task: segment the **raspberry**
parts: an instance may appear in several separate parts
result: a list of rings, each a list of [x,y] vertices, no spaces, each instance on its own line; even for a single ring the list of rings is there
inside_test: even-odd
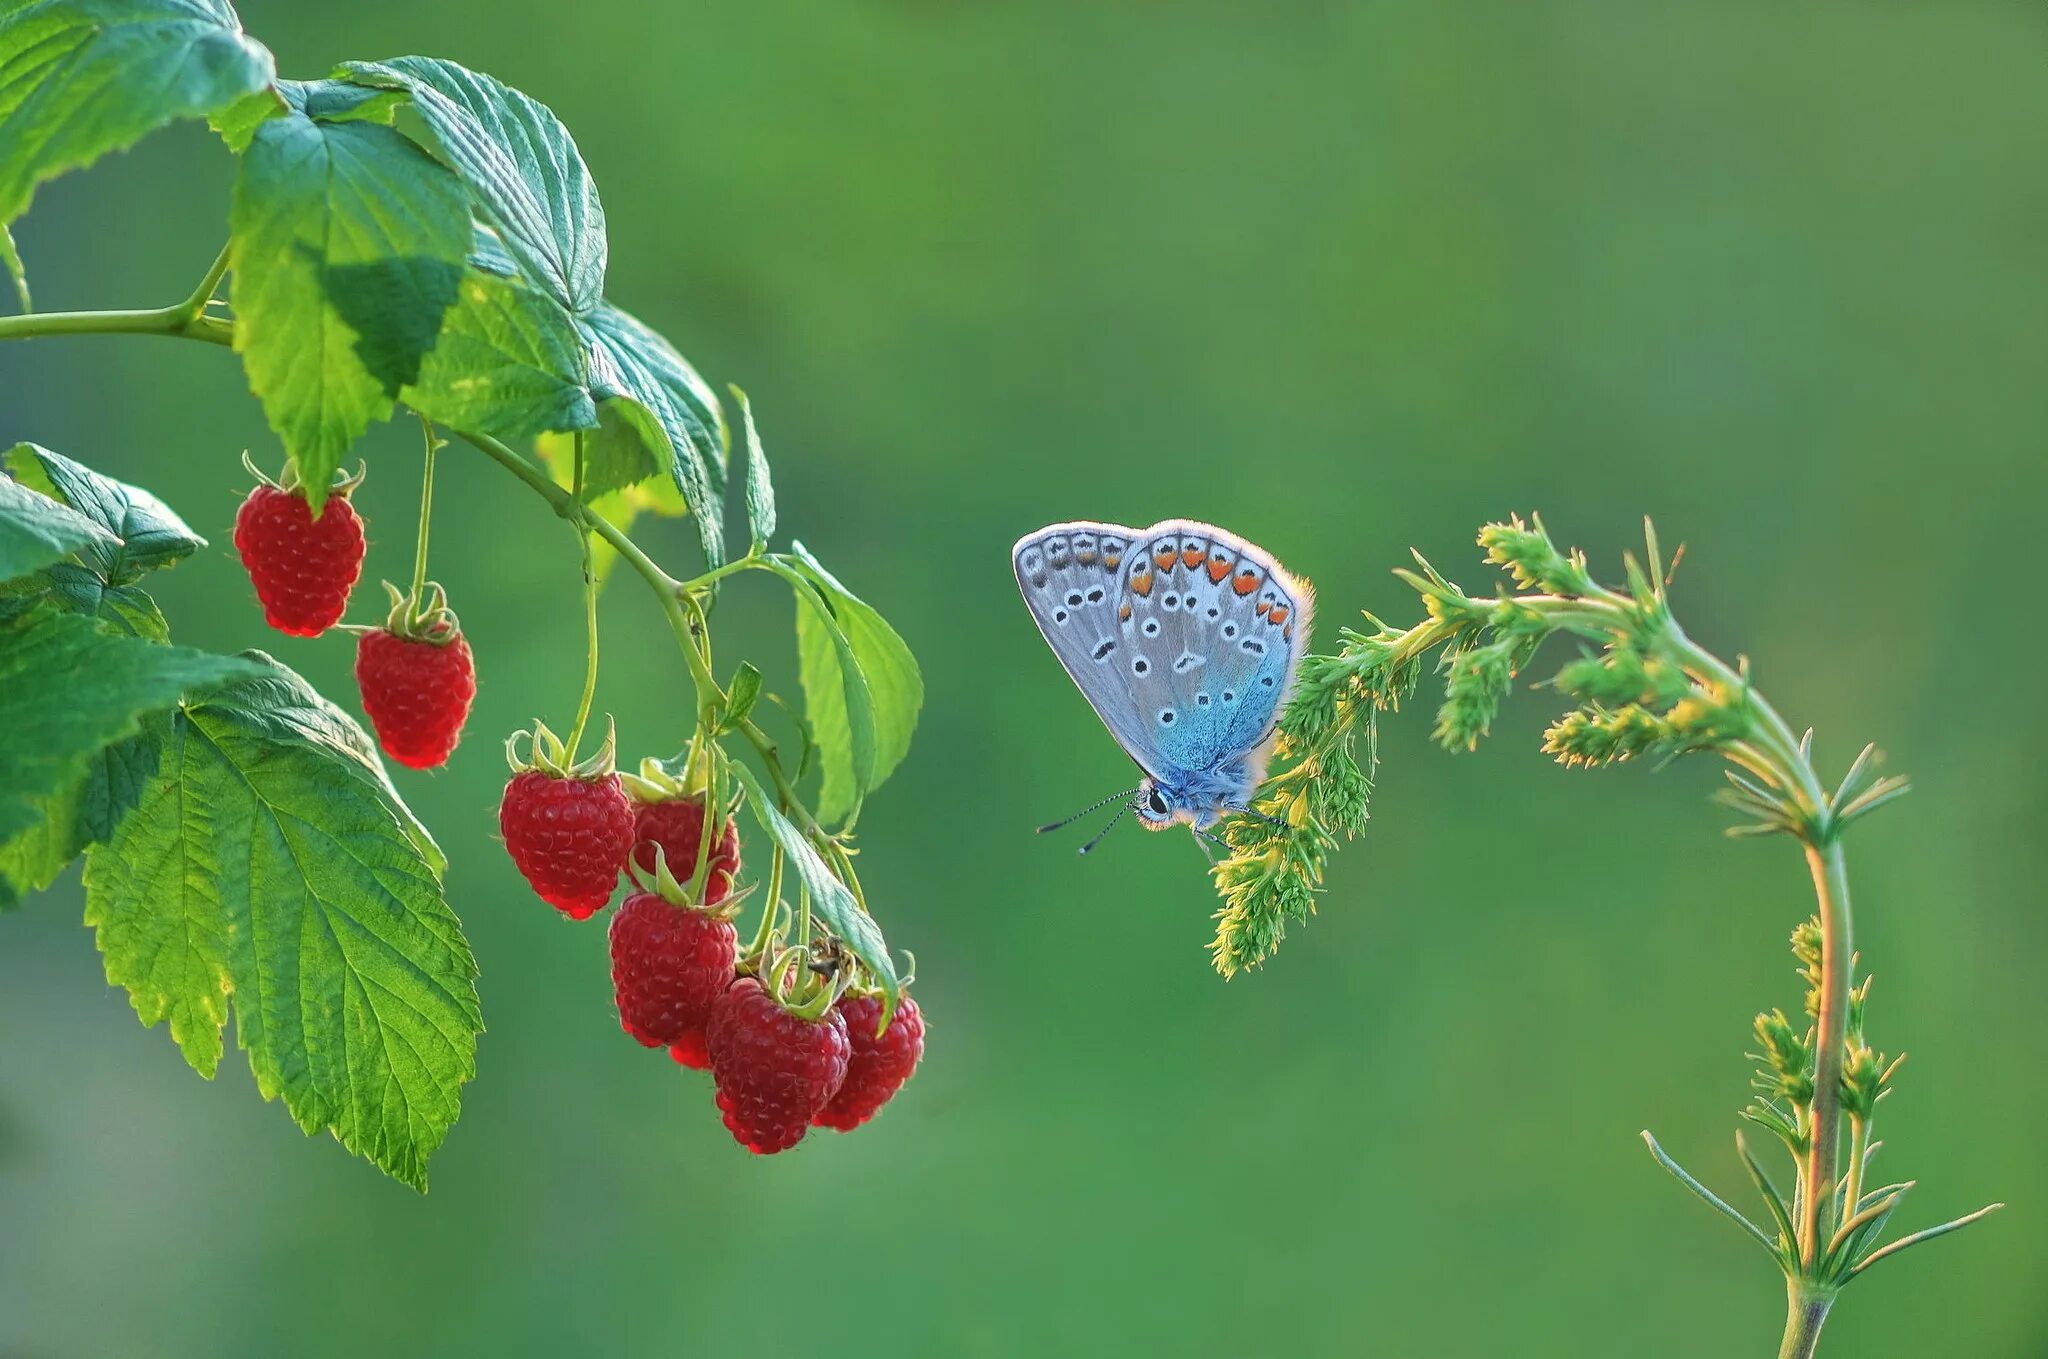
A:
[[[238,511],[233,538],[271,627],[292,636],[317,636],[342,618],[365,556],[364,526],[344,493],[331,494],[317,520],[303,494],[265,483],[254,487]]]
[[[716,1101],[726,1125],[737,1141],[759,1155],[782,1151],[802,1140],[812,1119],[835,1095],[845,1076],[850,1048],[845,1022],[835,1007],[818,1020],[808,1020],[787,1011],[753,977],[737,979],[714,1007],[706,1035],[717,1090]]]
[[[632,814],[616,773],[584,778],[556,775],[536,768],[517,773],[506,785],[500,807],[500,831],[517,867],[538,895],[574,919],[586,919],[606,905],[627,859],[632,838]]]
[[[668,1048],[672,1059],[682,1066],[693,1070],[708,1071],[711,1065],[706,1036],[702,1029],[687,1031]]]
[[[654,892],[629,894],[612,921],[609,934],[615,995],[622,1028],[647,1048],[691,1043],[701,1048],[704,1028],[712,1007],[732,982],[738,950],[734,924],[705,911],[675,905]]]
[[[476,691],[473,656],[459,630],[447,641],[408,637],[384,629],[371,629],[360,636],[354,669],[363,703],[385,753],[414,770],[444,765],[457,744]]]
[[[813,1119],[814,1124],[847,1133],[865,1123],[886,1104],[913,1073],[924,1052],[925,1024],[914,999],[903,995],[886,1031],[876,1036],[882,1008],[880,997],[849,995],[841,998],[834,1007],[845,1022],[850,1042],[850,1056],[844,1081],[836,1095]]]
[[[642,873],[651,876],[656,866],[656,845],[670,873],[681,883],[687,885],[696,869],[705,817],[705,799],[700,795],[652,801],[635,800],[635,847],[632,860]],[[705,868],[703,903],[710,906],[725,899],[741,863],[737,826],[729,817]]]

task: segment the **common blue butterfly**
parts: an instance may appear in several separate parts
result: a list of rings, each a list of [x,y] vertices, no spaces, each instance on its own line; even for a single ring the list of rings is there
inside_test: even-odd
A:
[[[1127,804],[1146,828],[1159,831],[1184,821],[1201,834],[1228,814],[1245,810],[1264,777],[1278,720],[1309,638],[1312,592],[1260,548],[1227,531],[1189,520],[1165,520],[1144,530],[1087,521],[1056,524],[1026,536],[1013,547],[1013,566],[1024,600],[1045,639],[1103,722],[1146,775]]]

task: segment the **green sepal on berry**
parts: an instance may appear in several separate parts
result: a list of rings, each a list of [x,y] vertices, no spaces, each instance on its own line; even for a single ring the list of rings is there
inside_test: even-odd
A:
[[[245,449],[240,459],[245,468],[261,485],[289,494],[301,493],[304,486],[295,461],[288,460],[280,476],[273,478],[257,467],[249,453]],[[353,473],[338,467],[331,477],[327,493],[329,497],[347,497],[366,480],[366,463],[359,460]]]
[[[459,639],[461,635],[459,618],[448,603],[446,592],[437,582],[429,581],[416,593],[401,592],[391,581],[382,581],[391,602],[384,630],[406,640],[445,646]]]
[[[700,893],[694,893],[690,884],[677,878],[669,868],[665,852],[660,844],[652,843],[651,851],[654,862],[653,871],[645,874],[631,857],[624,870],[635,886],[655,894],[674,907],[696,911],[717,919],[732,919],[740,907],[756,890],[755,883],[735,890],[714,901],[705,901]]]
[[[574,760],[574,752],[540,720],[536,719],[532,729],[515,731],[505,742],[508,764],[515,774],[537,770],[557,778],[593,780],[615,775],[616,735],[614,722],[607,717],[606,737],[592,757],[579,762]],[[528,743],[526,758],[519,755],[522,738]]]

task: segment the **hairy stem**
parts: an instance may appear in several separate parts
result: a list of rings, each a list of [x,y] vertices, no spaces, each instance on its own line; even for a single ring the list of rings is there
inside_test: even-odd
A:
[[[1835,1194],[1842,1119],[1840,1093],[1846,1039],[1853,940],[1846,863],[1838,838],[1828,834],[1806,848],[1814,883],[1822,928],[1822,973],[1815,1055],[1815,1086],[1811,1135],[1803,1177],[1807,1190],[1801,1233],[1802,1263],[1812,1266],[1835,1223]],[[1841,1212],[1853,1215],[1854,1204],[1842,1204]]]
[[[1815,1293],[1808,1290],[1803,1280],[1787,1279],[1788,1305],[1786,1326],[1778,1359],[1812,1359],[1825,1321],[1833,1304],[1834,1296],[1832,1292]]]

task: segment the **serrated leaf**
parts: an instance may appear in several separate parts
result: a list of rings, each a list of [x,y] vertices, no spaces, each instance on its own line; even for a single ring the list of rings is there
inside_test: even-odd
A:
[[[110,981],[125,987],[145,1025],[165,1020],[191,1066],[209,1077],[217,1070],[230,997],[235,1007],[237,1037],[266,1100],[281,1098],[302,1130],[329,1129],[342,1144],[415,1188],[425,1189],[427,1161],[459,1114],[461,1086],[474,1075],[474,1044],[481,1027],[474,958],[441,892],[439,862],[424,852],[411,815],[383,777],[359,727],[284,668],[264,658],[264,673],[188,704],[168,720],[162,768],[109,843],[88,851],[86,921],[95,927]]]
[[[383,62],[345,64],[345,77],[361,84],[405,90],[433,135],[443,158],[463,180],[529,282],[580,316],[596,307],[602,295],[608,251],[603,210],[596,187],[567,128],[545,105],[493,78],[445,60],[405,57]]]
[[[744,789],[758,821],[785,853],[785,858],[810,896],[812,911],[867,967],[885,992],[885,1012],[894,1012],[900,984],[880,929],[802,831],[787,818],[773,802],[754,772],[736,761],[730,767]]]
[[[807,576],[791,567],[777,571],[789,582],[798,599],[796,623],[800,676],[805,694],[805,709],[822,774],[818,806],[819,819],[829,823],[849,818],[874,784],[877,752],[874,709],[867,680],[850,641],[834,611]]]
[[[745,496],[754,551],[762,551],[772,537],[776,527],[776,505],[769,469],[749,400],[743,390],[733,385],[732,391],[741,408],[746,456]]]
[[[582,322],[589,348],[592,391],[599,400],[600,429],[593,441],[586,485],[595,493],[636,483],[665,472],[695,516],[706,561],[713,568],[724,564],[722,488],[725,439],[722,409],[707,384],[666,340],[624,312],[606,303]]]
[[[209,115],[269,83],[275,74],[271,53],[243,33],[234,10],[222,0],[41,0],[0,13],[0,224],[12,221],[28,208],[37,184],[129,145],[147,133],[176,119]]]
[[[33,302],[25,270],[16,244],[6,224],[0,221],[0,268],[4,268],[11,280],[19,303],[21,313],[27,314],[33,311]]]
[[[885,781],[908,753],[924,698],[924,684],[913,652],[876,609],[845,588],[799,541],[793,551],[831,605],[866,679],[874,714],[876,753],[871,790]]]
[[[258,126],[283,114],[295,111],[322,122],[374,121],[389,125],[405,96],[401,91],[375,89],[340,80],[329,79],[305,82],[282,80],[238,101],[208,118],[209,124],[236,155],[245,152]]]
[[[0,474],[0,581],[7,581],[36,572],[95,543],[108,549],[119,545],[113,534],[54,498],[36,492]]]
[[[111,545],[97,542],[81,550],[80,561],[111,584],[121,584],[138,578],[143,572],[171,566],[207,543],[173,511],[149,491],[105,476],[77,462],[32,443],[20,443],[4,454],[4,464],[23,484],[57,500],[94,522],[115,540]]]
[[[549,297],[515,280],[473,268],[461,279],[457,301],[447,312],[439,339],[422,362],[417,382],[403,392],[405,401],[423,414],[454,429],[516,442],[546,432],[595,427],[597,421],[583,341],[567,311]]]
[[[0,844],[9,841],[42,819],[45,811],[36,802],[60,791],[82,774],[92,754],[136,732],[144,715],[174,705],[183,694],[254,671],[246,661],[109,634],[90,619],[43,609],[0,632]]]
[[[231,212],[231,302],[237,318],[235,344],[270,425],[284,442],[317,509],[348,447],[375,421],[389,416],[398,389],[415,381],[456,292],[473,236],[466,198],[454,176],[395,130],[374,122],[319,123],[295,111],[259,125],[243,156]]]

